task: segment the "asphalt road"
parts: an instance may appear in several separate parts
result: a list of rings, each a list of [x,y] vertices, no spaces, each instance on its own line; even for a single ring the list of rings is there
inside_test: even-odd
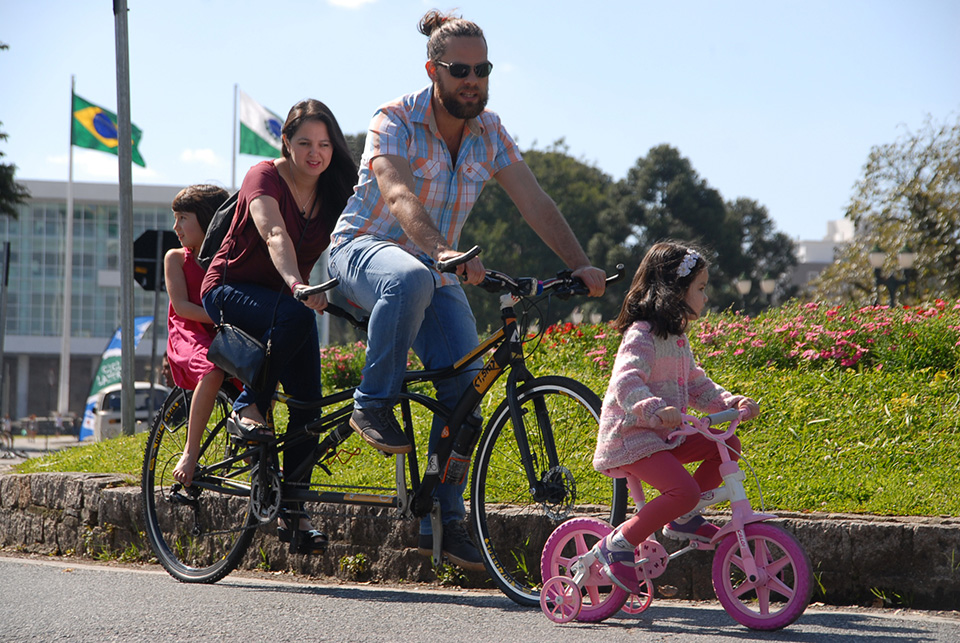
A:
[[[791,627],[774,633],[755,633],[735,623],[716,603],[656,600],[648,610],[634,617],[621,613],[599,624],[553,624],[537,609],[521,608],[496,591],[444,590],[421,586],[340,585],[309,582],[288,575],[235,573],[214,586],[179,584],[158,567],[103,564],[0,555],[0,641],[231,641],[310,641],[468,641],[472,643],[512,641],[673,642],[776,641],[830,643],[893,642],[960,642],[960,614],[812,607]]]

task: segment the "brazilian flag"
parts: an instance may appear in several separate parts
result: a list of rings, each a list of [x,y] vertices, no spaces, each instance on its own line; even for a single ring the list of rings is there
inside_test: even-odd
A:
[[[116,115],[73,94],[73,112],[71,139],[71,145],[118,154],[118,128]],[[132,161],[138,165],[146,167],[145,163],[138,150],[138,146],[142,133],[140,129],[131,124],[132,140]]]

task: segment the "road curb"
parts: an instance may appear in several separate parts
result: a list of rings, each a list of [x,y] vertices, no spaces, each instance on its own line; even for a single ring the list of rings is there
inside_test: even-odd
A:
[[[814,600],[835,605],[901,606],[922,609],[956,609],[960,604],[960,517],[896,517],[843,514],[782,513],[774,522],[795,535],[809,554],[815,577]],[[139,489],[127,479],[113,474],[62,473],[0,474],[0,547],[26,553],[68,555],[94,558],[113,557],[135,559],[151,555],[145,539]],[[331,544],[326,556],[292,556],[277,539],[273,525],[260,529],[241,567],[289,570],[308,575],[351,581],[437,582],[437,576],[428,559],[417,555],[417,521],[395,520],[393,510],[327,504],[314,513],[316,526],[330,535]],[[694,552],[671,561],[664,575],[654,581],[660,595],[670,598],[709,600],[714,598],[711,576],[712,552]],[[453,579],[462,588],[494,588],[484,573],[472,572]],[[340,561],[362,552],[370,563],[366,569],[341,569]],[[669,551],[673,542],[664,541]]]

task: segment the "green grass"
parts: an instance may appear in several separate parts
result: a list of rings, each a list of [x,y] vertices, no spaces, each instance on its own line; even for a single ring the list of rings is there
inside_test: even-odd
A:
[[[694,350],[713,379],[735,393],[750,395],[761,403],[762,415],[742,427],[744,454],[760,482],[766,510],[847,512],[886,515],[960,515],[960,495],[948,493],[960,467],[960,380],[958,371],[960,306],[938,302],[928,308],[889,310],[884,307],[854,310],[790,304],[752,320],[733,314],[709,315],[689,331]],[[538,342],[527,343],[531,370],[535,375],[562,374],[582,381],[602,396],[619,342],[619,335],[604,326],[551,326]],[[18,472],[53,471],[114,472],[139,480],[145,436],[140,435],[75,448],[29,461],[18,467]],[[346,445],[355,453],[348,465],[354,483],[392,487],[394,474],[393,460],[384,458],[352,438]],[[595,446],[591,435],[578,436],[587,460]],[[502,396],[495,390],[482,410],[487,418]],[[758,508],[760,497],[748,468],[747,489]],[[418,444],[425,444],[428,423],[421,417]],[[358,365],[354,353],[335,362]],[[356,347],[342,347],[341,352],[363,350]],[[335,376],[344,377],[342,367]]]

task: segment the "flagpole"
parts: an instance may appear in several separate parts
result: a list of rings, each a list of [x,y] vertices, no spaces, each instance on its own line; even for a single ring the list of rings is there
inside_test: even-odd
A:
[[[232,142],[232,170],[231,191],[236,191],[236,175],[237,141],[237,128],[238,130],[237,120],[238,84],[234,83],[234,90],[233,113],[233,125],[231,138]]]
[[[73,121],[73,97],[75,89],[75,76],[71,74],[71,86],[70,133],[68,159],[68,175],[64,251],[64,275],[62,313],[62,327],[59,384],[57,412],[63,417],[69,412],[69,393],[71,350],[72,318],[72,266],[73,244]]]
[[[121,290],[121,425],[123,435],[133,435],[135,431],[135,356],[136,344],[134,340],[133,253],[132,172],[132,128],[130,113],[129,50],[126,0],[114,0],[116,49],[118,144],[119,172],[119,219]]]

